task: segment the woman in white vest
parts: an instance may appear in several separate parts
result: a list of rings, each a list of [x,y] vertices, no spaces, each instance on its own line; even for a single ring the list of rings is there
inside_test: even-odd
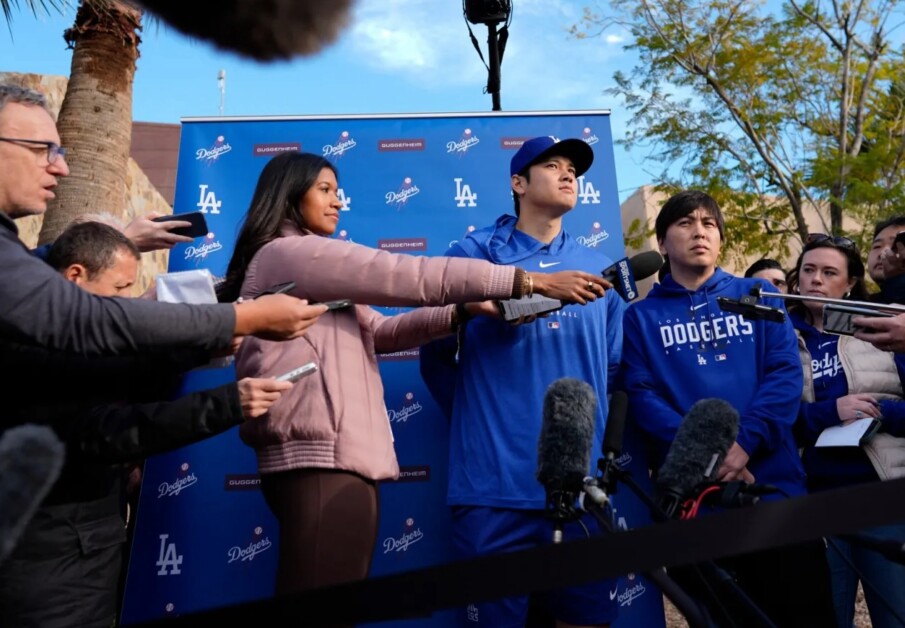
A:
[[[905,360],[847,335],[837,335],[826,331],[823,303],[815,301],[795,302],[788,309],[797,332],[804,373],[804,388],[796,431],[811,492],[905,476],[905,402],[903,398]],[[852,627],[857,584],[861,580],[874,628],[905,625],[905,565],[892,562],[867,548],[834,537],[828,548],[828,559],[832,570],[834,598],[839,625],[844,628]],[[865,269],[858,249],[849,238],[820,235],[810,238],[789,277],[789,291],[803,295],[837,299],[866,300]],[[826,429],[861,421],[867,427],[875,419],[879,421],[879,431],[873,436],[847,446],[815,446]],[[905,522],[863,530],[865,534],[905,543]]]

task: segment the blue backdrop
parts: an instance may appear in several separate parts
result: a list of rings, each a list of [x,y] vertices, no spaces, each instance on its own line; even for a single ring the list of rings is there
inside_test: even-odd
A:
[[[189,245],[176,247],[170,254],[170,271],[207,268],[215,275],[223,275],[258,176],[267,160],[282,150],[300,150],[322,154],[338,166],[343,207],[337,237],[390,251],[440,256],[460,237],[512,210],[508,171],[510,158],[525,139],[541,135],[583,138],[595,151],[594,165],[580,180],[578,206],[565,217],[565,228],[586,246],[599,248],[615,260],[624,256],[624,251],[608,111],[557,113],[183,119],[174,212],[204,211],[211,233]],[[123,623],[131,623],[268,597],[273,591],[276,563],[277,526],[259,491],[254,453],[240,442],[236,429],[203,442],[146,461],[124,602]],[[380,357],[386,404],[402,472],[400,480],[381,484],[381,519],[371,576],[404,571],[448,561],[449,514],[445,502],[448,446],[447,423],[419,377],[417,349]],[[663,626],[662,599],[650,583],[630,573],[611,594],[622,605],[619,626]],[[620,525],[634,527],[648,523],[648,511],[623,489],[617,497]],[[235,378],[231,368],[192,373],[185,383],[187,391],[207,387]],[[647,478],[637,435],[628,433],[623,460],[639,479]],[[440,612],[430,619],[383,625],[451,627],[451,612]],[[401,312],[402,308],[380,308],[385,313]]]

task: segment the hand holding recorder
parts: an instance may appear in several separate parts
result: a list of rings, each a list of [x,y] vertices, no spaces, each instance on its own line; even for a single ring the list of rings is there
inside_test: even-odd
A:
[[[266,413],[275,402],[281,397],[282,393],[292,388],[292,383],[271,378],[257,378],[247,377],[238,381],[239,396],[243,415],[247,420],[259,417]]]

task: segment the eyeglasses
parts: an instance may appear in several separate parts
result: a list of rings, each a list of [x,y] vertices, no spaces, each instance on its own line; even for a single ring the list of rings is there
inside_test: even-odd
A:
[[[39,146],[45,147],[47,155],[48,164],[54,164],[59,156],[65,159],[66,151],[63,147],[53,142],[37,140],[0,137],[0,141],[12,143],[16,143],[34,145],[35,149]]]
[[[807,235],[806,244],[810,244],[830,240],[834,245],[846,248],[857,250],[857,244],[852,240],[846,237],[840,236],[832,236],[820,233],[813,233]]]

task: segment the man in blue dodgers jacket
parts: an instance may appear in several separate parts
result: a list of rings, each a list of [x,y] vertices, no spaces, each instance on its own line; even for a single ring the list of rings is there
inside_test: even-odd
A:
[[[765,291],[776,291],[769,283],[756,279],[740,279],[716,267],[723,240],[724,222],[718,203],[704,192],[682,191],[668,200],[659,213],[655,226],[660,252],[666,256],[671,270],[644,300],[631,305],[625,316],[624,385],[629,396],[631,416],[643,431],[652,451],[652,467],[659,468],[685,414],[700,399],[718,397],[730,402],[740,413],[739,433],[717,474],[720,481],[744,480],[776,486],[789,496],[805,494],[805,477],[791,429],[796,417],[803,384],[795,336],[791,324],[748,319],[720,309],[717,297],[740,298],[760,282]],[[731,559],[725,565],[750,597],[779,626],[834,626],[824,543],[820,540]],[[750,610],[734,607],[733,620],[742,625],[758,625]],[[782,307],[780,300],[767,300],[770,306]]]
[[[551,542],[553,523],[544,516],[545,492],[535,477],[544,395],[550,383],[567,376],[588,382],[597,392],[596,432],[592,452],[600,452],[607,409],[608,377],[617,372],[622,344],[621,320],[626,305],[614,290],[607,290],[604,296],[586,305],[570,305],[531,324],[515,325],[487,317],[474,318],[464,327],[453,397],[440,402],[451,410],[450,462],[448,502],[452,507],[454,547],[458,559],[530,547]],[[448,251],[447,255],[485,259],[501,264],[517,264],[533,272],[580,270],[598,274],[613,262],[599,251],[582,246],[562,228],[562,217],[576,205],[578,179],[591,165],[594,153],[582,140],[541,137],[527,140],[511,161],[511,184],[515,199],[515,216],[503,215],[491,226],[474,231]],[[548,593],[541,601],[561,625],[606,625],[615,618],[617,608],[606,593],[609,581]],[[527,611],[527,597],[476,604],[463,611],[462,625],[523,626]],[[442,365],[433,361],[438,352],[428,346],[423,353],[422,372],[434,393],[442,388],[434,379]],[[566,525],[566,538],[587,534],[575,522]]]

